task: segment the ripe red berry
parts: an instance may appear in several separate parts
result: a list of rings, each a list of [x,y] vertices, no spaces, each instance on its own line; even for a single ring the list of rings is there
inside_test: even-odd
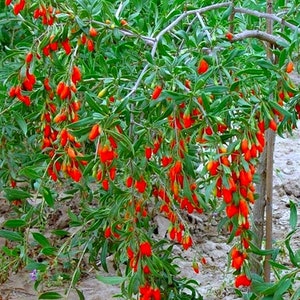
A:
[[[73,68],[71,78],[72,82],[76,85],[78,81],[82,80],[81,79],[81,73],[80,69],[76,66],[73,66]]]
[[[70,39],[66,39],[62,42],[61,43],[61,44],[63,48],[64,49],[66,54],[69,55],[71,52],[72,51],[71,46],[69,40]]]
[[[89,30],[89,35],[92,37],[96,37],[98,34],[97,30],[95,28],[91,27]]]
[[[202,59],[201,59],[199,63],[198,70],[197,68],[198,74],[204,74],[206,71],[207,73],[207,71],[209,67],[209,65],[206,60]]]
[[[241,274],[237,276],[235,280],[235,287],[238,288],[241,286],[249,286],[251,285],[251,281],[245,274]]]
[[[95,126],[94,124],[90,132],[88,137],[91,141],[95,140],[100,133],[100,128],[99,124],[95,124]]]
[[[292,61],[289,61],[287,64],[286,68],[286,72],[289,73],[291,73],[294,69],[294,65]]]
[[[277,129],[277,124],[275,120],[273,118],[271,121],[270,119],[269,127],[271,130],[276,131]]]
[[[111,229],[108,225],[108,228],[107,226],[104,232],[104,237],[107,239],[111,237]]]
[[[152,148],[150,147],[146,147],[145,150],[145,156],[148,161],[151,157],[152,155]]]
[[[128,188],[130,188],[132,186],[133,182],[133,178],[130,176],[126,179],[126,183],[125,183]]]
[[[30,52],[26,55],[25,60],[25,62],[28,64],[30,64],[33,58],[33,54]]]
[[[152,250],[151,245],[150,243],[146,241],[146,242],[141,243],[140,246],[140,251],[141,255],[145,256],[149,256],[148,257],[152,255]]]
[[[102,186],[105,191],[108,191],[109,187],[109,183],[108,179],[104,179],[102,182]]]
[[[88,51],[93,52],[94,50],[94,44],[93,40],[89,39],[88,38],[86,43]]]
[[[123,26],[127,26],[128,24],[128,22],[124,19],[123,18],[120,22],[121,25]]]
[[[232,41],[233,37],[233,34],[231,32],[227,32],[225,36],[229,41]]]
[[[242,153],[244,153],[245,154],[248,150],[249,149],[248,146],[248,140],[247,139],[243,139],[241,143],[241,147]]]
[[[159,97],[162,91],[162,87],[159,85],[155,87],[153,92],[152,95],[152,99],[155,100]]]

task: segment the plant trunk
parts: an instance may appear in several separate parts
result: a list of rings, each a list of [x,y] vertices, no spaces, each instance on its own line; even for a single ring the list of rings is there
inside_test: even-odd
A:
[[[266,250],[272,249],[273,223],[273,204],[272,206],[273,198],[273,161],[274,151],[275,139],[276,135],[274,131],[268,130],[266,136],[266,140],[267,142],[266,147],[267,151],[266,170],[266,196],[265,200],[266,220]],[[264,278],[266,282],[270,282],[271,270],[269,262],[270,258],[272,258],[268,254],[265,259],[264,270]]]
[[[264,236],[264,230],[265,210],[266,180],[267,158],[267,153],[266,148],[261,155],[257,171],[257,175],[259,175],[259,180],[256,186],[256,190],[259,198],[255,202],[253,209],[253,224],[254,238],[253,242],[260,250],[262,247],[262,243]],[[258,274],[262,274],[263,270],[261,264],[261,256],[252,254],[251,258],[251,272]]]
[[[273,189],[273,163],[274,149],[276,133],[270,130],[266,130],[266,146],[260,160],[259,169],[258,167],[259,182],[257,185],[257,190],[259,197],[256,202],[253,209],[253,217],[255,238],[254,242],[258,248],[262,249],[262,242],[265,234],[265,249],[272,249],[273,213],[272,201]],[[252,258],[252,271],[257,274],[262,274],[262,268],[260,264],[260,257],[253,255]],[[271,270],[269,262],[270,256],[266,256],[263,271],[265,282],[270,282]],[[269,44],[267,48],[267,56],[271,61],[275,62],[271,49],[272,45]],[[267,0],[267,13],[273,13],[273,0]],[[273,30],[273,24],[272,20],[267,20],[267,33],[272,34]],[[266,221],[264,228],[264,220]]]

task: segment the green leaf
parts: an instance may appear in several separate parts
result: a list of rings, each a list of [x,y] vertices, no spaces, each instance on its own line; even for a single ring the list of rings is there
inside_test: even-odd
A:
[[[291,114],[291,113],[286,110],[276,102],[274,101],[269,100],[267,103],[271,106],[271,108],[275,109],[280,112],[283,116],[290,118]]]
[[[106,261],[108,249],[108,240],[105,240],[103,246],[102,245],[101,255],[101,259],[100,257],[102,268],[103,266],[104,271],[108,272],[107,264]]]
[[[45,187],[43,189],[43,193],[42,193],[45,201],[52,209],[54,206],[54,199],[52,194],[49,188]]]
[[[233,7],[230,5],[223,13],[221,19],[222,21],[227,20],[231,13],[232,13]]]
[[[2,225],[5,227],[12,228],[16,228],[21,227],[27,224],[26,223],[24,220],[20,219],[16,219],[14,220],[8,220]]]
[[[295,230],[297,226],[297,220],[298,222],[297,215],[297,208],[295,203],[291,200],[290,201],[290,217],[289,222],[292,229]]]
[[[86,92],[87,97],[86,98],[87,103],[88,103],[91,108],[93,112],[98,112],[99,114],[103,114],[103,110],[101,106],[93,99],[96,96],[94,95],[93,95],[88,92]]]
[[[260,59],[262,60],[257,60],[256,62],[258,66],[262,67],[264,69],[273,70],[277,71],[276,66],[270,62],[266,60]]]
[[[60,237],[65,237],[70,235],[70,233],[68,231],[64,230],[53,230],[51,233],[56,235]]]
[[[96,278],[100,281],[106,284],[114,285],[118,285],[124,282],[127,278],[125,277],[121,277],[117,276],[107,277],[100,275],[96,275]]]
[[[279,300],[283,299],[282,297],[286,292],[291,285],[291,281],[292,282],[290,278],[286,278],[284,277],[275,285],[277,286],[276,291],[273,297],[273,300]]]
[[[80,300],[85,300],[84,294],[77,288],[75,288],[76,291],[78,295],[79,299]]]
[[[28,131],[27,125],[24,119],[19,113],[15,112],[14,113],[16,121],[26,137],[27,133],[27,129]]]
[[[244,74],[259,75],[263,75],[263,71],[260,69],[252,69],[248,68],[250,69],[244,69],[238,72],[237,72],[236,76],[239,76]],[[254,78],[258,76],[253,76]]]
[[[29,178],[30,179],[37,179],[41,177],[32,167],[26,167],[20,170],[20,175],[22,175]]]
[[[251,248],[250,246],[251,252],[253,252],[255,254],[261,255],[263,256],[270,255],[274,253],[274,249],[267,250],[259,249],[255,244],[250,241],[250,244]]]
[[[19,199],[25,199],[30,197],[31,196],[30,193],[29,193],[25,191],[20,189],[6,188],[5,190],[4,188],[5,196],[9,201],[11,201]]]
[[[21,242],[23,241],[23,237],[20,233],[12,231],[6,230],[0,230],[0,237],[4,238],[11,241]]]
[[[291,298],[289,299],[292,300],[296,300],[300,299],[300,287],[298,288],[297,289],[294,293],[293,293]]]
[[[62,295],[56,292],[44,292],[46,293],[42,293],[39,297],[38,299],[62,299],[63,297]]]
[[[289,270],[290,268],[274,261],[273,260],[269,260],[270,265],[275,268],[278,269],[285,270]]]
[[[32,232],[33,238],[43,247],[51,247],[51,245],[47,238],[43,235],[37,232]]]
[[[56,254],[56,250],[58,250],[54,247],[46,247],[42,249],[41,252],[42,253],[46,255],[47,256],[55,255]]]
[[[294,252],[291,247],[290,242],[290,240],[292,236],[296,231],[295,229],[294,231],[290,232],[288,236],[285,240],[285,244],[287,249],[288,250],[290,259],[292,263],[295,267],[299,267],[299,261],[297,257],[295,256]]]
[[[132,144],[130,140],[125,134],[126,133],[119,133],[115,131],[110,130],[106,130],[107,133],[112,136],[115,140],[119,142],[132,153],[133,156],[134,154],[134,149]]]
[[[47,265],[44,263],[32,262],[28,264],[27,264],[25,268],[25,269],[30,271],[37,270],[42,271],[40,272],[45,272],[47,268]]]

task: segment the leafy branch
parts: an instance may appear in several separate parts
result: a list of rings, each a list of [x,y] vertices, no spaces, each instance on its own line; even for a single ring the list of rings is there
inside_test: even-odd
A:
[[[138,37],[148,44],[152,46],[151,55],[154,59],[159,42],[164,35],[172,30],[180,21],[184,19],[190,15],[196,15],[200,21],[199,16],[202,14],[212,10],[216,10],[221,8],[232,7],[232,13],[232,14],[239,13],[255,16],[259,18],[270,20],[277,22],[286,27],[299,33],[300,33],[300,29],[296,26],[275,15],[275,14],[259,12],[254,10],[242,8],[238,8],[234,7],[232,2],[225,2],[211,5],[201,8],[184,12],[180,15],[174,20],[166,27],[159,32],[155,37],[150,37],[139,35]],[[268,42],[281,48],[285,41],[282,37],[275,36],[275,35],[257,30],[246,30],[242,32],[234,35],[232,42],[240,41],[249,38],[256,38]],[[135,93],[139,86],[150,65],[148,62],[144,67],[131,91],[126,95],[124,99],[128,98]],[[132,37],[136,37],[138,35],[128,30],[120,30],[124,35]]]

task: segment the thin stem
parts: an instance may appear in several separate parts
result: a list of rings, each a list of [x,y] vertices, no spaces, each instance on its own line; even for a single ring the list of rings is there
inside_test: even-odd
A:
[[[84,249],[83,249],[80,257],[77,264],[74,272],[73,273],[69,287],[66,294],[66,299],[70,298],[69,297],[70,291],[71,293],[71,289],[73,286],[73,284],[75,280],[76,274],[77,276],[77,271],[80,267],[80,265],[82,261],[87,249],[89,244],[93,237],[91,237],[86,243]]]
[[[286,42],[283,38],[276,36],[272,35],[272,34],[257,30],[246,30],[242,32],[234,35],[232,41],[233,42],[234,42],[242,40],[249,38],[256,38],[260,40],[263,40],[271,44],[275,45],[280,48],[282,47],[279,43],[279,42],[283,43]]]
[[[270,20],[274,21],[299,33],[300,33],[300,28],[288,22],[272,13],[266,13],[239,7],[241,8],[234,8],[234,11],[237,13],[241,13],[243,14],[255,16],[259,18]]]

